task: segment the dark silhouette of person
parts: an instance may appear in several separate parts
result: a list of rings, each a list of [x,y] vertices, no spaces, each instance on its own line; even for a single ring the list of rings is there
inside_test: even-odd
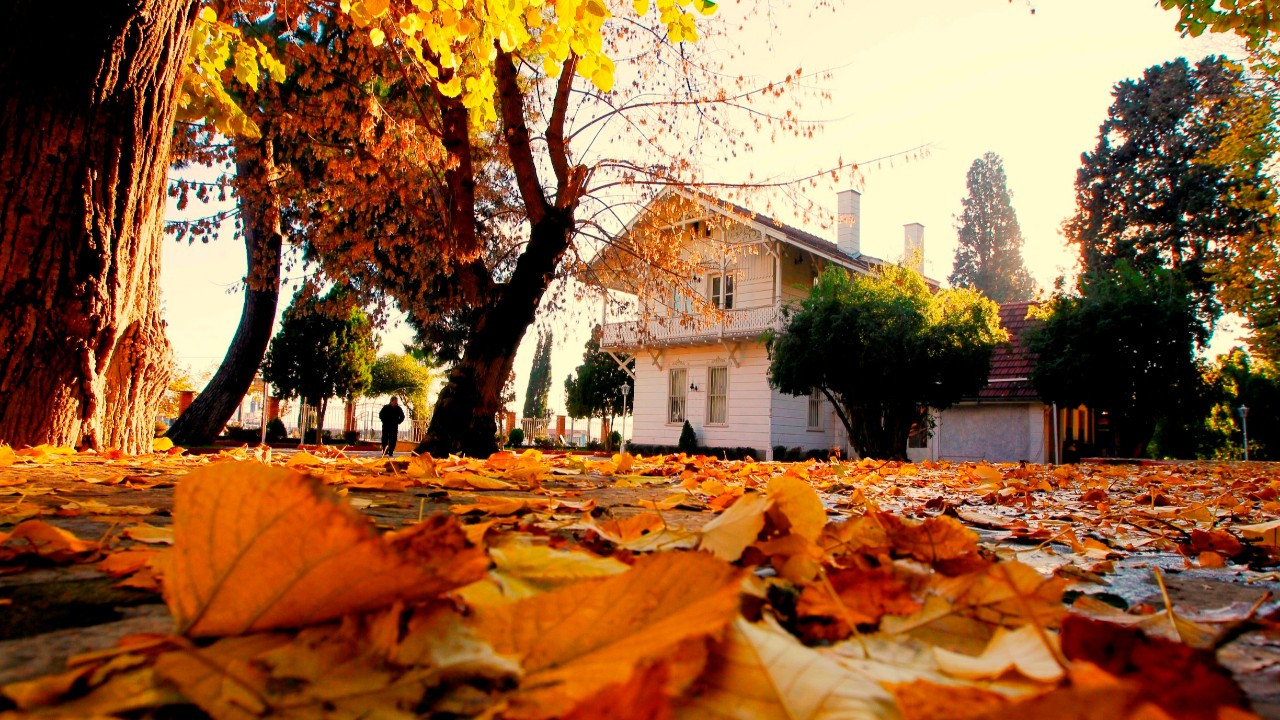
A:
[[[405,419],[404,411],[399,405],[397,398],[393,396],[388,404],[383,407],[378,415],[382,425],[382,451],[384,456],[394,456],[399,424]]]

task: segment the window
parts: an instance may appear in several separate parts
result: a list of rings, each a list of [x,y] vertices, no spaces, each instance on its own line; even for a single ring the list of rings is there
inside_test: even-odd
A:
[[[686,418],[687,378],[687,370],[683,368],[674,368],[669,371],[668,405],[669,409],[668,423],[682,423]]]
[[[907,447],[913,449],[924,449],[928,448],[928,442],[931,432],[931,423],[927,419],[923,422],[914,424],[909,433]]]
[[[709,276],[709,295],[712,305],[719,309],[732,309],[734,297],[734,275],[725,273]]]
[[[725,424],[727,420],[727,366],[708,367],[707,420],[707,424]]]
[[[691,314],[693,309],[692,300],[686,292],[678,288],[673,290],[673,301],[672,303],[673,315],[684,315]]]
[[[814,387],[809,395],[808,404],[808,428],[814,430],[818,430],[822,429],[822,406],[823,397],[820,389]]]

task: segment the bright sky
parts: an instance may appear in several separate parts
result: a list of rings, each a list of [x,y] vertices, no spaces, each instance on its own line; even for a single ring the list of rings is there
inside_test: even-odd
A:
[[[862,245],[864,253],[893,260],[902,255],[903,223],[924,223],[927,274],[940,279],[950,274],[956,242],[954,217],[959,211],[969,165],[986,150],[1001,154],[1025,240],[1025,262],[1043,289],[1075,264],[1059,230],[1074,208],[1073,184],[1081,153],[1092,149],[1111,101],[1111,86],[1154,65],[1183,55],[1193,60],[1214,52],[1234,53],[1235,44],[1223,37],[1183,40],[1174,31],[1175,14],[1160,10],[1154,0],[1036,0],[1034,15],[1025,0],[921,0],[908,4],[846,0],[834,9],[775,10],[776,31],[757,34],[761,52],[750,54],[741,72],[772,78],[797,68],[834,70],[824,87],[833,93],[829,103],[808,102],[797,110],[802,116],[827,120],[824,131],[813,140],[766,144],[735,167],[707,168],[722,177],[806,175],[843,159],[864,160],[927,144],[926,156],[864,167]],[[245,273],[244,246],[225,240],[191,247],[170,241],[166,243],[162,273],[163,301],[178,362],[198,372],[215,368],[225,352],[239,317],[242,297],[232,291]],[[600,308],[595,304],[540,321],[556,329],[551,406],[563,409],[563,380],[580,363],[583,345]],[[522,404],[536,335],[531,329],[516,359],[518,407]],[[413,334],[405,327],[383,331],[384,351],[397,351]],[[1231,347],[1234,328],[1229,324],[1212,349],[1221,352]],[[813,199],[835,214],[835,186]],[[746,2],[721,2],[720,14],[728,21]],[[293,292],[283,289],[281,310]]]

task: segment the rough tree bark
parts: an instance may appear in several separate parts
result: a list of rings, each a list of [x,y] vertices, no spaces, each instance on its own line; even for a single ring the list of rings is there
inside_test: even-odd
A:
[[[562,68],[545,133],[548,158],[556,179],[554,199],[549,200],[544,193],[534,155],[515,58],[499,49],[495,72],[504,139],[530,227],[530,238],[508,283],[493,288],[495,295],[483,308],[465,345],[462,359],[454,366],[438,399],[426,434],[416,450],[439,455],[456,452],[481,457],[498,450],[496,417],[504,382],[510,372],[519,343],[535,318],[540,302],[569,246],[575,226],[575,211],[585,191],[589,174],[585,167],[571,165],[564,132],[577,59],[572,53]],[[471,151],[466,128],[466,111],[458,101],[442,100],[443,143],[452,161],[445,177],[451,193],[450,231],[466,239],[474,235],[475,206]]]
[[[248,263],[245,296],[239,323],[222,363],[202,392],[174,423],[166,435],[179,445],[208,444],[219,434],[250,387],[267,350],[277,310],[280,278],[282,237],[278,210],[270,184],[274,171],[272,143],[268,140],[237,145],[237,180],[241,219]]]
[[[140,0],[80,4],[73,8],[43,0],[14,0],[7,5],[0,40],[0,392],[0,442],[119,448],[127,452],[149,451],[156,410],[167,383],[170,351],[159,309],[159,275],[164,189],[179,79],[184,66],[197,9],[197,0]]]

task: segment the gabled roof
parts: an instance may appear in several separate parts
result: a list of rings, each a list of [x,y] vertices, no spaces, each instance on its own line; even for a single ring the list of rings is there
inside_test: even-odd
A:
[[[1009,343],[996,347],[992,357],[990,373],[987,383],[978,393],[977,400],[1037,400],[1039,397],[1030,381],[1038,356],[1027,349],[1022,336],[1025,331],[1041,322],[1027,317],[1029,309],[1036,303],[1029,301],[1003,303],[999,306],[1000,320],[1010,337]]]

